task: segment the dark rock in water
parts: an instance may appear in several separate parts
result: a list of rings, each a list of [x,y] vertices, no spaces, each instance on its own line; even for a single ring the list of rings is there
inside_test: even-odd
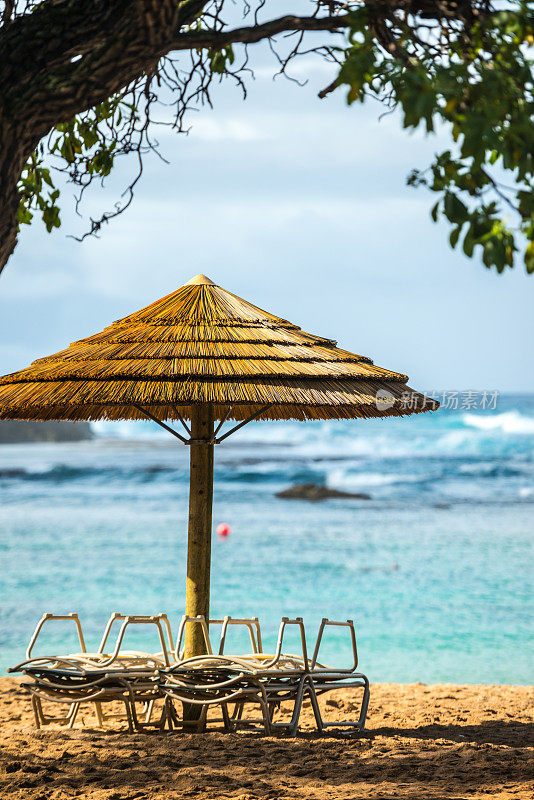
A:
[[[359,571],[363,573],[376,572],[394,572],[399,571],[399,566],[398,562],[394,562],[388,567],[361,567]]]
[[[299,484],[293,486],[280,492],[276,493],[276,497],[287,499],[300,499],[315,502],[333,498],[346,498],[366,500],[371,500],[371,495],[363,493],[351,493],[329,488],[323,485],[319,485],[312,482],[311,483]]]
[[[7,479],[22,478],[26,477],[27,473],[25,469],[11,468],[6,469],[0,469],[0,479]]]
[[[65,442],[87,440],[94,437],[89,422],[61,421],[34,421],[2,420],[0,424],[0,444],[39,442]]]

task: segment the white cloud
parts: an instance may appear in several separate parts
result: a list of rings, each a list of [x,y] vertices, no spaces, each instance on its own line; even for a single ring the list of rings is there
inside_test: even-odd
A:
[[[256,142],[270,138],[273,133],[269,133],[263,128],[246,120],[245,115],[242,119],[236,118],[219,118],[204,116],[206,117],[199,117],[195,122],[190,134],[191,138],[201,141]]]
[[[213,268],[226,271],[228,262],[248,258],[264,261],[269,258],[264,249],[266,241],[286,247],[292,242],[301,242],[307,235],[311,242],[318,241],[322,247],[330,240],[346,241],[347,245],[358,238],[368,240],[370,232],[388,220],[390,231],[395,232],[416,224],[427,212],[428,198],[415,194],[408,198],[346,199],[342,197],[306,196],[301,195],[247,199],[226,199],[220,195],[209,200],[199,197],[186,201],[144,201],[141,197],[129,214],[115,223],[102,240],[88,240],[80,250],[85,284],[90,291],[105,296],[141,302],[155,299],[157,295],[176,288],[193,274]],[[139,236],[139,230],[145,231],[144,237]]]

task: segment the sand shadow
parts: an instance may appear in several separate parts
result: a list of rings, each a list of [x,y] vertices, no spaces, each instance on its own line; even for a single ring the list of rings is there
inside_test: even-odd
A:
[[[433,724],[411,728],[386,727],[374,728],[367,732],[371,737],[380,736],[391,736],[430,740],[448,740],[458,742],[473,742],[477,744],[490,744],[505,745],[511,747],[534,747],[534,723],[499,721],[484,721],[476,725],[462,725],[458,724],[446,725]]]
[[[527,761],[521,751],[531,743],[534,732],[533,724],[495,721],[472,725],[428,725],[411,728],[385,727],[370,729],[362,738],[345,738],[332,728],[326,737],[310,732],[296,738],[266,738],[252,734],[225,735],[217,732],[196,736],[179,733],[161,735],[108,732],[73,738],[65,731],[49,731],[60,746],[55,757],[25,752],[19,748],[5,749],[0,757],[10,790],[36,791],[44,786],[59,792],[58,798],[90,788],[102,792],[102,798],[130,791],[160,791],[164,797],[227,797],[238,790],[253,798],[302,797],[303,780],[329,787],[335,797],[353,797],[353,787],[363,784],[399,785],[403,793],[394,795],[407,800],[439,796],[443,800],[464,799],[466,787],[494,787],[510,782],[521,787],[527,780],[525,769]],[[508,746],[494,748],[493,744]]]

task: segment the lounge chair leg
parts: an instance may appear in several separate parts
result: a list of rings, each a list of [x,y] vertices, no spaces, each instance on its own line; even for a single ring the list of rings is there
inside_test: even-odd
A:
[[[234,732],[235,727],[231,720],[228,710],[227,703],[221,703],[221,709],[224,723],[224,727],[227,732]]]
[[[314,684],[312,679],[310,678],[308,682],[308,693],[312,707],[316,724],[317,729],[319,733],[323,732],[324,728],[317,698]]]
[[[42,720],[42,708],[40,699],[33,694],[31,699],[35,722],[36,728],[39,729],[41,728]]]
[[[141,730],[141,726],[139,723],[135,701],[131,697],[128,704],[134,728],[137,731]]]
[[[316,719],[319,728],[319,719],[321,722],[321,732],[328,727],[339,727],[352,728],[360,733],[364,731],[370,697],[370,687],[369,682],[366,676],[359,674],[358,678],[364,681],[359,685],[364,687],[359,717],[357,721],[335,722],[323,722],[319,708],[316,715]],[[330,688],[344,688],[342,686]],[[314,690],[315,700],[317,702],[315,691]]]
[[[168,725],[168,729],[172,731],[172,720],[171,713],[169,707],[169,697],[165,695],[162,714],[163,726],[162,730],[165,730],[165,726]]]
[[[367,678],[364,687],[364,691],[361,708],[360,715],[358,722],[358,728],[361,733],[364,730],[365,726],[368,708],[370,697],[370,687],[369,682]]]
[[[288,727],[291,736],[296,737],[298,733],[298,727],[302,705],[304,697],[306,685],[305,682],[305,678],[302,678],[300,682],[296,697],[291,721]]]
[[[131,704],[129,698],[125,697],[123,699],[125,706],[128,729],[129,733],[134,733],[135,730],[132,718],[134,715],[137,724],[135,708],[133,708],[133,714],[132,716],[132,711]]]
[[[164,730],[166,723],[169,731],[173,731],[173,719],[174,709],[171,700],[169,696],[165,696],[164,704],[163,708],[162,717],[163,725],[162,730]]]
[[[183,722],[183,705],[182,708],[182,718],[181,720],[176,707],[171,699],[170,706],[171,716],[176,728],[180,728]]]
[[[69,711],[68,716],[68,726],[67,724],[68,729],[72,729],[74,725],[81,703],[73,703]]]
[[[259,700],[262,711],[264,729],[266,736],[272,736],[272,729],[269,708],[267,703],[264,698],[260,697]]]
[[[165,704],[162,708],[161,713],[159,720],[156,725],[159,731],[162,732],[165,730],[166,716]]]
[[[102,705],[99,701],[94,703],[95,712],[97,720],[97,723],[100,728],[104,728],[104,719],[102,709]]]
[[[179,729],[182,725],[183,728],[183,721],[180,717],[177,711],[173,701],[171,697],[167,696],[168,706],[167,704],[167,709],[169,726],[169,730],[173,730],[175,728]]]
[[[146,706],[145,723],[149,723],[151,719],[154,704],[154,700],[153,699],[147,702]]]

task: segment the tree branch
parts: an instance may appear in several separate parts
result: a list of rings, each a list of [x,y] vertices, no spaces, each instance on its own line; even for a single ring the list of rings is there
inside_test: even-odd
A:
[[[180,33],[161,55],[165,55],[170,50],[186,50],[199,48],[210,48],[218,50],[232,44],[253,44],[267,38],[271,38],[281,33],[303,31],[334,31],[349,27],[352,19],[350,14],[321,17],[314,16],[302,17],[289,15],[254,26],[244,27],[222,32],[212,31],[194,31]]]
[[[17,210],[19,197],[17,185],[25,165],[38,144],[49,132],[109,99],[130,94],[134,97],[146,76],[162,77],[161,63],[173,52],[190,51],[193,61],[192,71],[200,75],[200,89],[192,94],[209,99],[208,88],[213,72],[208,49],[219,51],[233,44],[252,44],[284,34],[326,31],[333,33],[349,29],[355,17],[349,10],[366,5],[372,18],[382,21],[423,14],[436,18],[447,17],[484,0],[350,0],[346,3],[335,0],[314,0],[315,14],[308,16],[287,15],[261,23],[256,21],[267,0],[259,0],[253,12],[249,0],[244,0],[245,13],[255,20],[255,25],[227,30],[222,19],[223,0],[90,0],[34,0],[20,3],[4,0],[0,38],[0,228],[0,271],[15,247],[18,228]],[[177,71],[178,86],[183,78]],[[386,40],[386,47],[391,52],[391,43]]]

